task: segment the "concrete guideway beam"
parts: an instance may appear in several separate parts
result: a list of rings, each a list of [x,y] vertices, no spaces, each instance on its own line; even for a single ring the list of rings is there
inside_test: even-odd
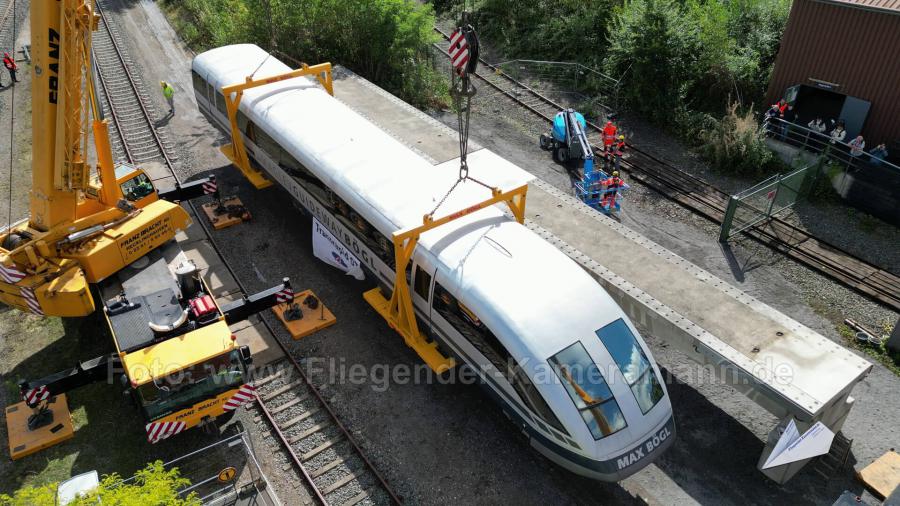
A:
[[[868,375],[873,365],[848,350],[613,220],[594,211],[573,197],[540,180],[534,180],[531,186],[526,225],[567,254],[601,283],[632,320],[647,329],[649,333],[674,345],[697,363],[709,367],[718,379],[731,386],[783,421],[793,416],[802,431],[819,420],[833,431],[839,431],[854,402],[850,394],[854,386]],[[762,471],[774,480],[783,483],[797,472],[807,460]],[[761,464],[779,438],[771,436],[760,460]],[[776,437],[783,422],[771,431]]]

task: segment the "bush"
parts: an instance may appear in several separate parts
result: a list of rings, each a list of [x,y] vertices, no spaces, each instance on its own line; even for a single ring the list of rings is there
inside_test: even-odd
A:
[[[723,114],[734,99],[743,105],[762,102],[789,12],[791,0],[617,0],[536,0],[525,2],[514,0],[482,0],[476,4],[477,29],[506,57],[578,62],[604,71],[615,78],[623,77],[621,95],[627,106],[659,124],[673,126],[672,117],[682,110],[704,112],[717,116]],[[433,0],[436,9],[456,17],[466,3],[460,0]]]
[[[671,125],[672,115],[686,98],[691,70],[696,67],[699,46],[692,20],[686,17],[675,0],[627,0],[625,4],[616,8],[609,31],[609,46],[604,68],[611,75],[624,75],[621,96],[631,107],[649,119],[658,123]]]
[[[739,112],[737,103],[733,103],[729,108],[727,113],[720,121],[708,115],[703,119],[703,126],[697,134],[700,141],[699,151],[715,170],[745,176],[762,176],[776,172],[784,166],[781,162],[765,143],[765,137],[751,109],[743,113]]]
[[[107,506],[131,506],[154,505],[179,506],[198,506],[202,503],[193,492],[185,497],[179,496],[178,491],[190,485],[190,481],[180,476],[177,468],[165,470],[160,460],[147,465],[144,469],[137,472],[133,481],[128,483],[123,483],[121,477],[115,473],[105,476],[96,490],[70,503],[73,506],[91,506],[99,504]],[[46,485],[34,487],[25,487],[17,491],[14,496],[0,495],[0,506],[55,506],[58,482]]]
[[[345,66],[416,106],[440,106],[447,101],[446,83],[437,74],[431,62],[430,46],[437,38],[433,32],[434,14],[430,6],[419,4],[412,0],[166,0],[167,4],[178,12],[176,27],[188,43],[198,51],[238,42],[251,42],[265,48],[275,47],[296,59],[311,63],[328,61]]]

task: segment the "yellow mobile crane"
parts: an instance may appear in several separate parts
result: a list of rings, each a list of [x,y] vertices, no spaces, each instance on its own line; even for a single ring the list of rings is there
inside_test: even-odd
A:
[[[293,297],[289,282],[219,308],[195,267],[175,243],[175,234],[191,225],[190,215],[176,202],[203,195],[210,179],[192,182],[160,194],[143,171],[128,164],[114,165],[106,121],[97,103],[91,58],[91,35],[100,21],[92,0],[35,0],[31,1],[33,160],[29,218],[0,233],[0,302],[34,314],[70,317],[92,314],[96,304],[92,290],[101,297],[103,313],[113,335],[115,352],[83,362],[68,370],[37,380],[19,382],[24,401],[6,409],[12,459],[20,458],[72,436],[71,424],[63,392],[116,375],[143,415],[149,442],[156,442],[192,426],[209,424],[254,397],[246,375],[251,356],[247,348],[238,346],[227,325]],[[93,138],[98,160],[95,178],[86,160],[88,115],[93,111]]]

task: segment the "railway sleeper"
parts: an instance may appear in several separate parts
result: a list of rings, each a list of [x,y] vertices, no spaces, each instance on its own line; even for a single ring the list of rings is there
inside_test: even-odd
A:
[[[320,493],[325,496],[334,492],[351,482],[357,479],[361,473],[359,471],[355,471],[350,473],[331,484],[324,489],[320,489]]]
[[[278,388],[273,391],[263,395],[262,399],[265,403],[292,389],[302,384],[300,380],[296,380],[288,384],[282,386]]]
[[[315,414],[321,411],[321,408],[317,407],[303,413],[284,423],[280,425],[281,430],[284,431]]]
[[[277,407],[270,409],[270,413],[274,415],[292,407],[309,398],[309,394],[303,394]]]
[[[305,462],[311,459],[319,454],[324,451],[338,443],[342,440],[344,436],[341,431],[330,438],[324,443],[302,454],[300,457],[301,462]]]

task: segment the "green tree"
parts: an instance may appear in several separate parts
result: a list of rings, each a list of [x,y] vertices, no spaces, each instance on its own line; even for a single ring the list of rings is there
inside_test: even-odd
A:
[[[179,506],[199,506],[202,502],[192,493],[184,497],[179,496],[178,491],[190,485],[190,481],[180,476],[177,468],[166,470],[160,460],[147,465],[144,469],[137,472],[133,481],[125,484],[117,473],[105,476],[97,489],[71,503],[72,506],[93,506],[100,504],[107,506],[137,506],[156,505]],[[57,483],[25,487],[17,491],[14,496],[0,495],[0,506],[56,506]]]
[[[411,0],[167,0],[168,8],[175,9],[182,22],[176,23],[179,31],[188,43],[198,51],[233,43],[254,43],[264,48],[277,49],[301,61],[312,63],[327,61],[345,66],[417,106],[441,105],[446,96],[446,85],[433,68],[430,50],[437,37],[433,31],[434,13],[430,5],[423,5]]]
[[[652,120],[662,123],[671,122],[673,113],[683,106],[698,64],[700,51],[697,25],[683,13],[680,6],[672,0],[627,0],[623,6],[615,9],[609,33],[609,48],[605,63],[606,71],[612,75],[623,75],[622,96],[633,108]]]

